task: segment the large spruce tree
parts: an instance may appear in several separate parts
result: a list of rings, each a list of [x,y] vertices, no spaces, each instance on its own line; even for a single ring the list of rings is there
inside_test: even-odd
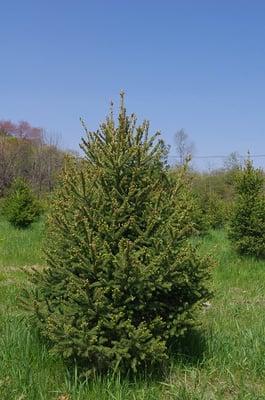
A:
[[[65,170],[62,182],[53,203],[48,225],[47,253],[47,269],[34,275],[35,290],[33,295],[35,313],[40,331],[50,342],[54,351],[63,355],[65,359],[76,363],[85,374],[112,369],[137,371],[141,366],[159,362],[167,358],[170,344],[182,336],[194,323],[195,312],[209,296],[207,283],[211,261],[206,257],[201,257],[188,241],[193,223],[186,217],[191,214],[182,193],[183,178],[171,180],[164,162],[165,147],[157,134],[149,138],[147,121],[137,127],[135,115],[126,115],[122,94],[117,124],[112,113],[96,132],[88,132],[82,144],[84,158],[80,161],[69,160]]]
[[[265,257],[265,190],[264,183],[265,185],[264,173],[259,169],[255,169],[251,160],[249,158],[245,163],[244,168],[237,174],[235,190],[236,190],[236,196],[233,214],[231,220],[229,235],[238,253],[246,255],[250,255],[258,257]]]

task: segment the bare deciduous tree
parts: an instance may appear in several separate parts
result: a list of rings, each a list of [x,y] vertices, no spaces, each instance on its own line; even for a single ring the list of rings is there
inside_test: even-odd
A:
[[[191,158],[194,152],[195,148],[194,143],[190,142],[188,134],[186,133],[184,129],[179,129],[175,134],[175,147],[178,159],[178,163],[182,165],[184,164],[187,158]]]

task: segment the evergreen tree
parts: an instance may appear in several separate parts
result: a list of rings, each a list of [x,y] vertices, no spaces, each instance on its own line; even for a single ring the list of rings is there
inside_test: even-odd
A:
[[[135,116],[126,114],[122,96],[117,126],[112,113],[96,132],[87,132],[87,138],[83,140],[82,147],[85,156],[81,163],[74,160],[69,160],[64,172],[63,180],[54,200],[48,224],[47,259],[48,268],[33,275],[35,290],[33,294],[35,315],[42,335],[49,339],[54,351],[61,354],[66,360],[76,362],[85,375],[111,368],[127,371],[137,371],[141,366],[154,364],[167,358],[170,344],[179,339],[196,321],[195,312],[209,296],[207,284],[211,262],[207,257],[201,257],[188,241],[191,221],[187,220],[187,211],[180,195],[183,182],[180,176],[177,182],[169,177],[164,161],[165,146],[157,134],[149,138],[147,121],[137,127]]]
[[[208,192],[203,195],[200,200],[202,209],[205,217],[205,220],[209,228],[214,229],[219,229],[225,226],[229,218],[230,209],[231,205],[227,200],[222,199],[220,195],[215,192]]]
[[[264,181],[264,175],[262,171],[254,168],[252,162],[248,159],[246,162],[244,167],[239,173],[236,180],[236,195],[235,204],[232,217],[229,235],[237,250],[240,254],[253,255],[259,257],[265,257],[265,204]]]
[[[188,168],[189,162],[188,158],[186,162],[182,167],[175,168],[169,171],[169,173],[173,180],[178,184],[178,180],[182,182],[178,192],[178,201],[176,207],[180,208],[179,213],[185,213],[186,217],[186,221],[184,224],[190,231],[190,236],[200,235],[204,235],[208,232],[209,228],[208,222],[205,215],[204,210],[204,206],[200,200],[200,197],[194,191],[192,187],[193,181],[193,177]]]
[[[28,184],[23,178],[18,178],[13,181],[8,195],[4,202],[3,210],[6,217],[9,222],[14,226],[18,228],[26,228],[34,222],[39,216],[41,212],[41,208],[39,203],[35,197]]]

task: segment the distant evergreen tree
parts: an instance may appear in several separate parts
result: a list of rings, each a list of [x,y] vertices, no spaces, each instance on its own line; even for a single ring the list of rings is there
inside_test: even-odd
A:
[[[200,197],[194,191],[192,187],[193,181],[193,177],[189,169],[189,158],[187,161],[182,167],[178,167],[171,170],[169,172],[170,175],[175,182],[177,184],[181,182],[178,193],[178,201],[175,207],[179,209],[179,215],[184,214],[185,216],[185,221],[183,224],[189,231],[190,236],[203,235],[207,233],[209,229],[209,225],[206,217],[204,211],[204,204],[203,207]]]
[[[236,194],[235,205],[231,222],[229,235],[237,250],[240,254],[253,255],[259,257],[265,257],[265,204],[264,181],[264,175],[262,171],[254,168],[251,161],[247,160],[243,169],[239,173],[236,182]]]
[[[154,364],[167,358],[170,344],[179,339],[196,321],[195,312],[210,295],[207,286],[211,261],[208,257],[202,257],[188,241],[191,221],[187,217],[187,205],[180,194],[183,181],[180,174],[177,182],[169,177],[164,161],[165,147],[162,141],[158,140],[158,134],[148,137],[149,122],[136,126],[136,116],[126,114],[122,95],[117,126],[112,113],[96,132],[87,132],[87,139],[83,139],[84,160],[78,164],[73,160],[68,161],[61,185],[54,200],[48,223],[47,256],[47,270],[33,274],[34,287],[33,302],[37,323],[43,336],[49,339],[54,351],[62,355],[65,359],[76,363],[86,375],[107,370],[111,368],[123,371],[137,371],[141,366]]]
[[[230,211],[229,207],[231,207],[230,203],[221,198],[216,192],[210,192],[203,195],[200,200],[201,205],[205,218],[208,228],[215,229],[223,228],[229,219]]]
[[[18,178],[13,181],[9,193],[4,202],[3,210],[6,217],[9,222],[14,226],[18,228],[26,228],[34,222],[39,216],[41,212],[41,208],[39,203],[35,197],[28,184],[23,178]]]

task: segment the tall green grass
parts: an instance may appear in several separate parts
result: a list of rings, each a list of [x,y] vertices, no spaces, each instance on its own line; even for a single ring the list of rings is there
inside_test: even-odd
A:
[[[153,377],[149,375],[149,371],[132,381],[116,376],[97,377],[89,382],[79,382],[75,371],[69,372],[61,360],[51,354],[40,340],[34,328],[28,324],[26,315],[19,304],[18,298],[22,289],[28,284],[19,266],[41,264],[41,245],[43,230],[41,222],[33,226],[31,230],[23,231],[15,231],[1,219],[0,229],[1,246],[0,263],[0,400],[7,400],[176,400],[224,400],[228,399],[249,400],[265,400],[265,262],[257,261],[251,258],[239,258],[231,249],[224,232],[214,232],[202,240],[201,251],[211,252],[217,261],[213,274],[212,284],[215,295],[201,316],[202,323],[201,334],[190,336],[183,347],[183,354],[173,354],[167,369],[157,371]]]
[[[43,263],[41,247],[44,230],[43,224],[43,220],[38,221],[28,228],[26,229],[16,229],[5,220],[3,216],[0,216],[0,267],[13,266],[18,266],[39,264]]]

